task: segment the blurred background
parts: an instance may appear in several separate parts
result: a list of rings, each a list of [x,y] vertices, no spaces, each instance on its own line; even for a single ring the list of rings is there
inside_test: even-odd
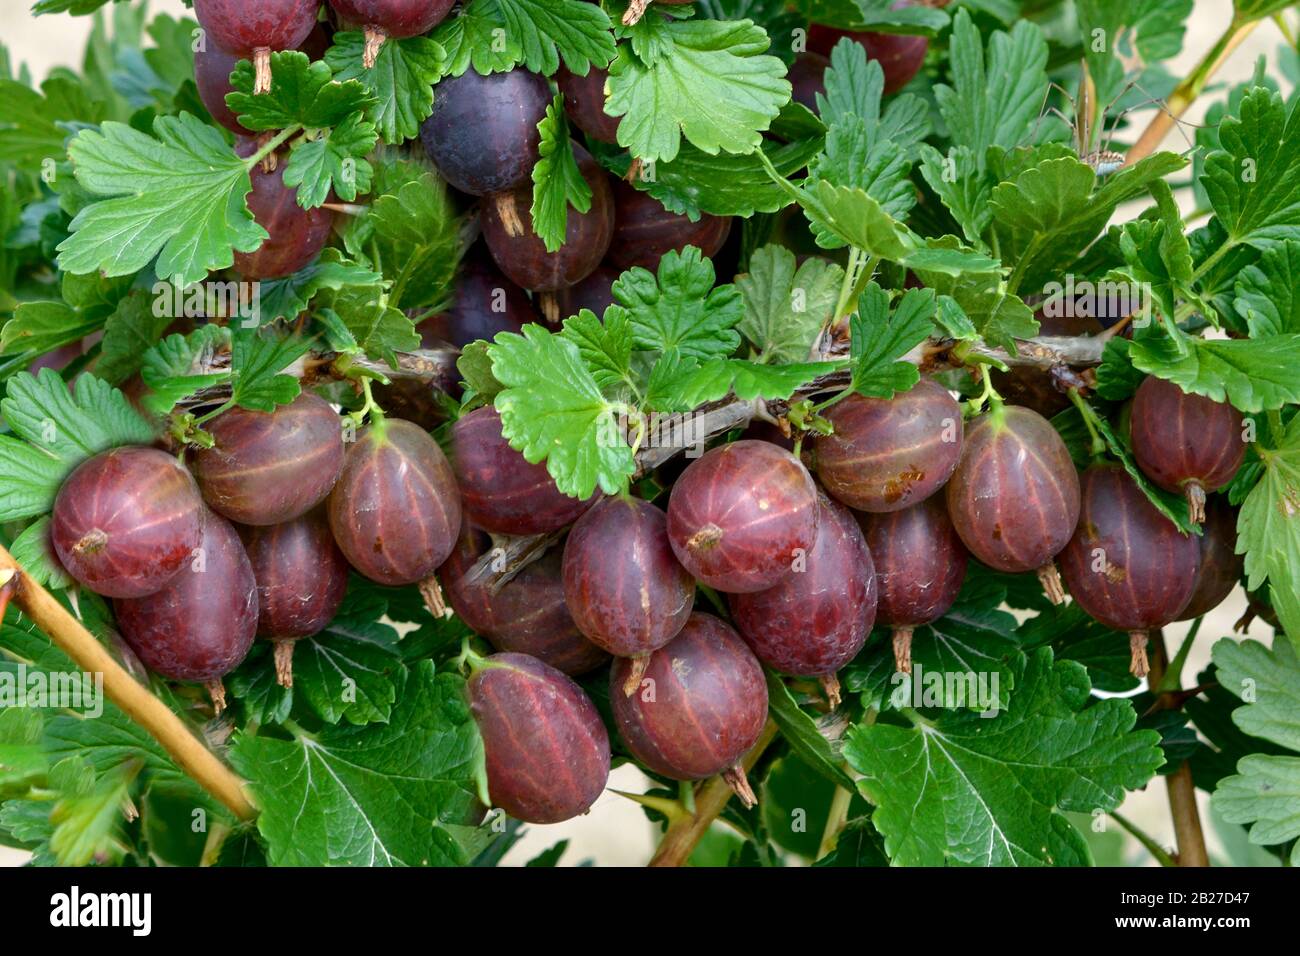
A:
[[[560,865],[643,866],[654,849],[654,832],[638,806],[612,791],[644,792],[649,782],[635,767],[625,766],[612,773],[608,788],[586,817],[555,826],[531,826],[503,860],[506,865],[521,865],[564,839],[569,841]],[[53,67],[78,67],[90,28],[90,18],[63,15],[31,16],[29,0],[0,0],[0,39],[16,63],[26,63],[38,81]],[[1184,119],[1186,124],[1200,123],[1219,86],[1248,79],[1261,56],[1267,59],[1267,72],[1285,87],[1290,86],[1277,68],[1277,49],[1285,40],[1276,25],[1266,20],[1234,51],[1216,74],[1215,85],[1201,97]],[[1232,0],[1196,0],[1181,55],[1167,65],[1176,76],[1185,75],[1213,44],[1231,18]],[[1239,865],[1277,863],[1261,850],[1248,845],[1243,828],[1219,822],[1211,816],[1208,795],[1198,790],[1203,825],[1214,863]],[[1169,850],[1175,845],[1164,780],[1157,777],[1143,790],[1130,795],[1120,811]],[[1184,673],[1194,676],[1208,664],[1213,642],[1232,633],[1233,624],[1246,610],[1245,596],[1239,590],[1205,619]],[[1155,865],[1154,859],[1133,839],[1111,823],[1108,831],[1090,836],[1099,865]],[[180,0],[153,0],[149,9],[178,17],[191,13]],[[1193,129],[1174,130],[1165,141],[1166,148],[1183,153],[1194,136]],[[1167,643],[1173,653],[1187,633],[1187,623],[1165,628]],[[26,855],[0,846],[0,865],[20,865]],[[1246,635],[1268,640],[1272,629],[1257,620]],[[1140,131],[1150,111],[1134,118]],[[1129,219],[1136,210],[1121,210],[1120,218]]]

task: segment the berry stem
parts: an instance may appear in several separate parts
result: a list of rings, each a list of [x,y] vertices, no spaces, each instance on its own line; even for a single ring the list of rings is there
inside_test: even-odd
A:
[[[1176,867],[1177,863],[1171,855],[1150,836],[1117,811],[1111,811],[1109,815],[1126,831],[1142,844],[1163,867]]]
[[[104,693],[133,720],[152,735],[185,772],[242,820],[252,820],[257,812],[245,791],[246,783],[205,747],[178,716],[136,680],[82,624],[47,591],[30,578],[7,550],[0,545],[0,572],[13,572],[2,587],[13,585],[13,598],[18,607],[62,650],[86,673],[103,676]]]
[[[913,628],[901,626],[894,628],[892,635],[892,643],[896,672],[906,674],[912,674],[911,644],[913,635]]]
[[[708,780],[695,794],[696,810],[694,814],[674,821],[669,825],[648,865],[652,867],[672,867],[685,865],[694,849],[733,794],[732,787],[722,774]],[[750,770],[777,735],[777,728],[774,721],[769,720],[755,745],[742,759],[738,766],[744,771]]]
[[[376,25],[365,25],[364,33],[363,67],[367,69],[373,68],[377,60],[378,55],[388,36],[386,32]]]
[[[279,640],[274,642],[274,661],[278,685],[292,690],[293,684],[293,658],[295,642],[290,640]]]

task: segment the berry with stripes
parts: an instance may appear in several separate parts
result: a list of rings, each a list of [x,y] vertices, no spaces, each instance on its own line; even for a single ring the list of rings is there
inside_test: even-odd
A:
[[[470,575],[476,563],[494,549],[489,534],[464,522],[455,550],[437,572],[450,605],[459,617],[498,651],[528,654],[571,676],[587,673],[609,661],[609,655],[587,639],[577,627],[565,602],[560,549],[552,549],[528,564],[499,586],[489,579],[478,579]]]
[[[209,507],[237,523],[256,526],[278,524],[298,518],[325,500],[341,472],[345,457],[340,417],[326,401],[305,391],[288,404],[278,406],[270,413],[235,407],[214,418],[207,428],[214,442],[211,447],[196,449],[190,453],[190,466]]]
[[[574,143],[573,150],[579,171],[591,192],[590,206],[584,213],[569,207],[562,246],[549,252],[544,242],[535,232],[531,214],[534,188],[531,181],[514,189],[496,193],[484,203],[481,219],[484,238],[498,266],[516,285],[540,293],[559,291],[580,282],[595,270],[609,249],[615,226],[614,207],[608,176],[588,152]]]
[[[949,518],[943,496],[934,496],[904,510],[885,513],[859,513],[858,517],[874,562],[878,589],[877,621],[891,628],[896,670],[911,674],[911,648],[914,629],[935,622],[948,611],[958,596],[968,564],[968,554]]]
[[[663,255],[670,251],[680,251],[691,245],[699,248],[705,257],[712,257],[719,251],[730,233],[731,218],[700,214],[694,222],[685,215],[669,211],[661,202],[650,194],[619,180],[613,186],[615,227],[606,259],[621,272],[637,266],[655,272]]]
[[[420,427],[402,419],[378,418],[365,429],[347,452],[341,474],[328,499],[328,520],[337,543],[351,565],[369,579],[392,587],[424,581],[448,557],[454,546],[462,523],[461,500],[451,468],[439,445]]]
[[[834,674],[858,654],[871,630],[877,615],[877,580],[871,551],[852,513],[842,505],[822,495],[816,541],[803,562],[775,586],[761,592],[729,595],[730,609],[738,631],[762,663],[785,674],[820,678],[833,707],[839,704],[839,687]]]
[[[738,593],[760,591],[772,587],[792,571],[793,564],[807,553],[815,544],[818,518],[818,489],[806,468],[788,451],[765,441],[741,440],[708,451],[685,469],[672,488],[667,511],[669,540],[679,561],[697,580],[720,591]]]
[[[1037,571],[1049,599],[1058,604],[1065,599],[1054,560],[1074,532],[1079,513],[1079,477],[1066,446],[1049,421],[1030,409],[997,403],[968,429],[962,457],[947,487],[948,513],[964,545],[976,558],[993,569],[1010,573]]]
[[[1091,465],[1081,480],[1082,502],[1077,530],[1060,556],[1062,574],[1075,601],[1091,616],[1109,628],[1130,632],[1132,674],[1143,678],[1148,670],[1146,647],[1149,628],[1164,626],[1177,618],[1194,593],[1201,550],[1195,537],[1183,534],[1170,520],[1160,513],[1121,465],[1110,463]]]
[[[333,212],[323,207],[305,209],[299,205],[297,190],[283,182],[287,165],[283,163],[273,171],[268,172],[259,164],[250,171],[251,191],[247,197],[248,208],[259,226],[266,230],[268,237],[252,252],[234,251],[232,264],[244,279],[250,281],[280,278],[291,275],[314,261],[330,238],[333,219]]]
[[[814,467],[825,488],[833,497],[857,510],[884,512],[904,509],[936,493],[953,474],[961,455],[963,435],[961,408],[945,388],[925,378],[912,389],[888,399],[870,398],[854,393],[832,406],[823,415],[834,426],[834,433],[817,438],[814,448]]]
[[[268,93],[271,87],[270,52],[297,49],[308,37],[316,26],[321,0],[194,0],[194,13],[201,27],[218,46],[241,59],[251,59],[255,69],[254,93]]]
[[[408,38],[425,34],[445,19],[454,4],[454,0],[329,0],[330,5],[341,19],[348,23],[364,26],[363,66],[368,69],[374,66],[379,52],[387,38]]]
[[[591,505],[593,499],[582,500],[570,497],[560,492],[544,463],[530,464],[520,452],[512,448],[503,434],[500,414],[493,406],[483,406],[458,419],[451,432],[451,458],[463,500],[467,519],[476,526],[493,533],[517,535],[540,534],[558,530],[571,523]]]
[[[278,525],[243,528],[240,533],[256,579],[258,598],[258,634],[274,642],[277,679],[282,686],[292,687],[292,659],[294,640],[319,633],[332,621],[342,602],[347,588],[349,568],[347,561],[335,543],[322,508]]]
[[[593,506],[575,524],[564,546],[563,577],[565,599],[577,625],[590,640],[615,656],[634,659],[626,692],[631,693],[638,685],[649,654],[675,637],[691,615],[696,584],[674,555],[667,536],[667,517],[651,502],[635,499],[607,498]]]
[[[756,802],[740,761],[759,739],[767,719],[768,694],[763,668],[748,647],[729,625],[711,615],[693,613],[680,633],[665,646],[653,652],[637,691],[629,697],[622,692],[634,664],[627,658],[616,659],[610,675],[611,700],[615,721],[622,739],[635,757],[652,771],[677,780],[699,780],[720,773],[748,807]]]
[[[604,789],[610,770],[609,737],[595,706],[578,685],[557,669],[524,654],[503,653],[471,662],[476,667],[467,684],[471,712],[482,735],[489,792],[493,804],[520,821],[537,824],[559,823],[587,812]]]
[[[1245,456],[1246,444],[1243,438],[1243,415],[1232,406],[1200,395],[1186,393],[1175,383],[1149,375],[1139,387],[1133,399],[1130,422],[1133,455],[1143,473],[1165,490],[1186,495],[1193,522],[1204,522],[1206,495],[1225,486],[1235,475]]]
[[[214,513],[206,513],[201,541],[194,557],[160,591],[141,597],[117,599],[113,607],[123,637],[146,667],[167,679],[206,684],[218,713],[224,708],[225,700],[221,678],[236,668],[248,653],[255,636],[258,620],[258,594],[252,567],[233,525]]]
[[[158,591],[177,575],[200,544],[206,510],[193,478],[174,457],[156,449],[131,446],[106,451],[80,464],[62,484],[54,503],[49,536],[60,563],[74,579],[94,592],[113,598],[138,598]]]

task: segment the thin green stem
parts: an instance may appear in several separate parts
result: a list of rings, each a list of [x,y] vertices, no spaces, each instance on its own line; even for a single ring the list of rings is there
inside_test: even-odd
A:
[[[842,282],[840,291],[832,318],[832,323],[838,322],[841,318],[845,316],[852,296],[852,291],[857,280],[857,272],[860,266],[861,252],[857,247],[850,247],[849,258]]]
[[[1205,618],[1201,616],[1194,620],[1187,635],[1180,646],[1174,658],[1170,663],[1157,688],[1155,688],[1156,693],[1170,692],[1178,690],[1181,684],[1181,673],[1195,639]]]
[[[1229,238],[1226,242],[1217,249],[1198,266],[1194,271],[1192,278],[1193,283],[1199,281],[1208,271],[1238,245],[1237,240]]]
[[[847,817],[853,794],[845,787],[837,786],[834,793],[828,814],[827,820],[819,846],[816,859],[820,860],[829,854],[835,847],[847,821]]]
[[[251,170],[264,158],[293,136],[302,131],[303,127],[299,125],[295,125],[282,130],[275,136],[260,146],[258,150],[245,160],[245,166],[247,170]]]
[[[1110,815],[1118,824],[1143,845],[1162,866],[1172,868],[1178,866],[1173,857],[1150,836],[1117,811],[1111,811]]]
[[[1096,412],[1075,387],[1071,388],[1068,393],[1070,399],[1079,411],[1091,438],[1090,454],[1095,458],[1099,458],[1106,453],[1108,446],[1098,429],[1096,423],[1098,416]]]

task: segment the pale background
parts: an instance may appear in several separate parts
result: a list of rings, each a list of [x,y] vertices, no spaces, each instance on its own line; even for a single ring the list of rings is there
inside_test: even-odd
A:
[[[608,789],[586,817],[563,824],[528,828],[528,832],[506,858],[506,863],[521,864],[563,838],[571,842],[562,862],[571,865],[587,860],[603,865],[643,865],[654,847],[653,834],[640,809],[611,790],[643,791],[646,780],[634,767],[622,767],[611,776]],[[15,61],[26,62],[39,79],[53,66],[77,66],[89,28],[89,19],[58,15],[32,18],[26,0],[0,0],[0,38]],[[1184,75],[1213,43],[1231,17],[1231,0],[1197,0],[1182,55],[1169,66],[1176,75]],[[1121,811],[1166,847],[1173,848],[1173,836],[1164,782],[1159,777],[1142,792],[1131,794]],[[1248,77],[1261,53],[1275,63],[1275,51],[1282,38],[1275,25],[1266,21],[1238,48],[1217,75],[1217,79],[1236,81]],[[1206,618],[1185,672],[1189,679],[1207,664],[1212,641],[1232,633],[1232,625],[1245,609],[1244,597],[1239,592]],[[1213,855],[1221,844],[1208,815],[1208,796],[1198,791],[1204,825]],[[151,9],[179,16],[188,12],[180,0],[154,0]],[[1150,857],[1130,839],[1124,856],[1128,863],[1151,864]],[[1186,633],[1186,624],[1165,629],[1172,653]],[[25,855],[0,847],[0,866],[21,863]],[[1206,95],[1190,112],[1186,120],[1198,123],[1213,95]],[[1187,147],[1181,136],[1172,132],[1165,146],[1180,152]],[[1256,622],[1250,634],[1266,640],[1270,630]]]

